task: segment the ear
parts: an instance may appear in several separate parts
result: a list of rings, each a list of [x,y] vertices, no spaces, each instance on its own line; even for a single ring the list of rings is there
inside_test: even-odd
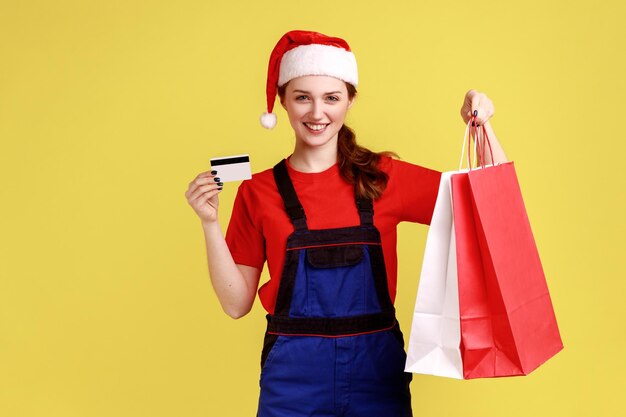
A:
[[[280,103],[284,110],[285,109],[286,111],[286,106],[284,100],[284,98],[280,98],[280,95],[279,97]]]
[[[354,102],[356,98],[356,96],[353,97],[353,98],[349,100],[348,107],[348,109],[350,109],[354,103]]]

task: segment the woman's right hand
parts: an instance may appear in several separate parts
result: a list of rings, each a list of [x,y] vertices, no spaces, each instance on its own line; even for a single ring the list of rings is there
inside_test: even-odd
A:
[[[219,202],[218,193],[222,190],[223,184],[217,176],[210,171],[199,173],[194,180],[190,182],[185,195],[189,204],[200,218],[203,223],[212,223],[217,221],[217,214]]]

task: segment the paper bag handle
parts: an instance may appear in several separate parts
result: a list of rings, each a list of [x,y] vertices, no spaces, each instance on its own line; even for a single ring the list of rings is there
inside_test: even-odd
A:
[[[468,169],[471,170],[473,166],[477,165],[476,157],[480,154],[480,165],[483,169],[485,166],[485,152],[486,150],[484,145],[486,141],[490,153],[492,164],[494,160],[492,148],[485,126],[478,126],[475,122],[476,117],[472,115],[468,121],[464,135],[461,155],[459,165],[459,170],[462,169],[466,143],[467,147]],[[472,163],[471,146],[472,140],[474,144],[474,160]],[[473,126],[470,130],[470,126],[473,122]],[[483,139],[481,142],[481,135]]]

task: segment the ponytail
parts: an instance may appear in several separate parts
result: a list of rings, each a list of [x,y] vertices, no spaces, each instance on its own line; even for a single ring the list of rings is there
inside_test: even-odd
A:
[[[394,153],[390,152],[383,152],[377,153],[373,152],[368,149],[357,144],[354,131],[344,124],[340,129],[338,133],[338,160],[340,175],[347,181],[355,185],[356,192],[357,196],[373,200],[379,199],[387,185],[389,178],[387,174],[380,169],[378,165],[382,156],[398,156]]]

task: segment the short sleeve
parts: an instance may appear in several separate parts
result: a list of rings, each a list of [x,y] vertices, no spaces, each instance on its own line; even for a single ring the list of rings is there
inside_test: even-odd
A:
[[[262,270],[266,258],[265,249],[265,241],[259,225],[255,223],[251,215],[251,197],[248,192],[246,180],[239,187],[234,203],[232,212],[225,239],[235,263],[251,266]]]
[[[412,164],[404,161],[394,160],[394,176],[400,189],[405,191],[400,193],[402,204],[401,215],[403,221],[414,222],[429,225],[431,220],[437,198],[441,175],[440,171],[435,170]]]

